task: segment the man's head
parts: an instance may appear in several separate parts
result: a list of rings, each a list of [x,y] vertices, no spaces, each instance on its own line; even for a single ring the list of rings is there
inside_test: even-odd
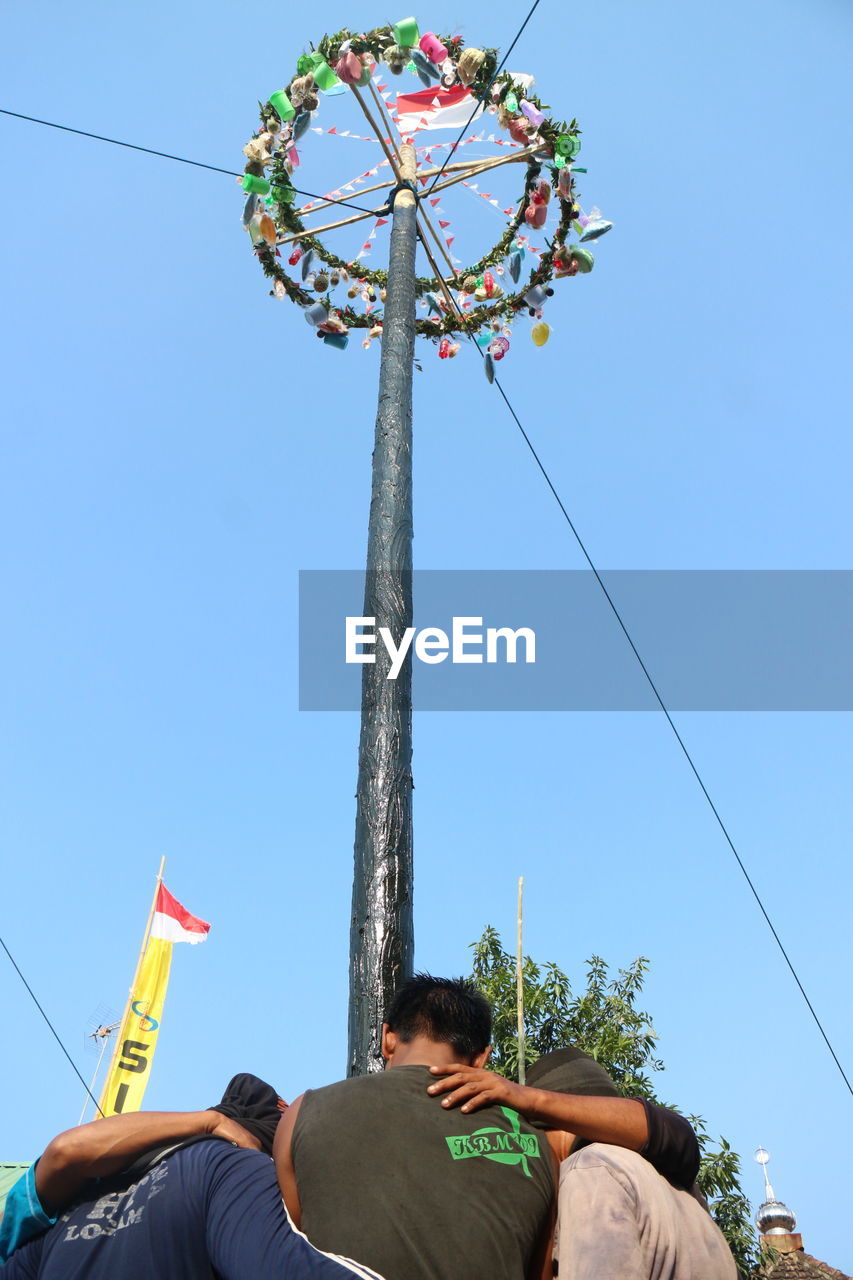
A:
[[[389,1067],[420,1062],[429,1065],[441,1065],[455,1061],[481,1067],[488,1057],[491,1034],[491,1010],[484,996],[468,980],[436,978],[428,974],[417,974],[403,983],[387,1011],[383,1031],[382,1052]]]
[[[227,1086],[220,1102],[210,1108],[236,1121],[260,1142],[262,1150],[271,1155],[275,1133],[282,1111],[287,1106],[273,1087],[253,1074],[242,1073],[233,1077]]]
[[[543,1054],[537,1061],[526,1069],[526,1083],[530,1086],[557,1092],[578,1095],[620,1097],[619,1090],[605,1069],[589,1055],[571,1046]]]

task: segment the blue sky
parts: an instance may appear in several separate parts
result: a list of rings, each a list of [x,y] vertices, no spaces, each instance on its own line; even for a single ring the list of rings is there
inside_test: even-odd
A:
[[[98,1007],[123,1005],[160,855],[173,893],[215,926],[204,949],[178,949],[148,1104],[174,1108],[209,1104],[235,1069],[256,1070],[288,1096],[337,1077],[345,1066],[346,972],[358,718],[297,712],[297,571],[360,566],[364,553],[378,349],[322,350],[293,307],[272,302],[239,224],[241,198],[229,178],[0,117],[4,151],[4,463],[0,477],[4,602],[0,793],[6,854],[3,936],[85,1073],[95,1066],[82,1044]],[[500,374],[597,564],[603,568],[853,568],[847,387],[850,243],[841,220],[849,204],[850,8],[827,0],[636,6],[621,0],[568,17],[543,0],[511,61],[535,75],[542,100],[583,127],[583,197],[615,222],[590,275],[563,282],[548,309],[552,340],[536,351],[521,324]],[[746,1157],[745,1187],[761,1200],[754,1147],[768,1147],[775,1190],[797,1211],[807,1250],[848,1271],[853,1260],[838,1210],[852,1103],[665,723],[655,714],[478,714],[415,716],[416,963],[437,972],[466,970],[469,945],[489,922],[511,937],[517,876],[525,874],[528,951],[580,977],[592,951],[619,967],[643,953],[653,964],[646,992],[667,1067],[660,1093],[703,1117]],[[2,106],[238,170],[260,99],[287,79],[296,54],[324,33],[305,15],[266,19],[236,6],[154,3],[140,9],[47,3],[35,38],[24,5],[5,14]],[[679,714],[678,723],[849,1074],[853,1055],[847,996],[853,743],[849,714]],[[420,568],[579,568],[582,560],[566,526],[473,351],[440,364],[427,344],[415,389],[415,559]],[[8,963],[0,966],[8,1049],[2,1059],[3,1159],[26,1158],[79,1116],[82,1092]],[[520,7],[436,4],[420,24],[506,48],[524,14]],[[368,167],[358,143],[315,137],[304,167],[328,188]],[[451,209],[462,242],[498,237],[499,219],[463,194]],[[384,20],[334,3],[324,9],[325,30]]]

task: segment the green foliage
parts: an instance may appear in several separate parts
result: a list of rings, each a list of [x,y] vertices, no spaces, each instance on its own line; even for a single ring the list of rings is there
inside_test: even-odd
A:
[[[647,1098],[678,1111],[657,1097],[650,1075],[664,1070],[663,1062],[656,1056],[657,1034],[649,1014],[637,1006],[650,962],[642,956],[611,978],[607,963],[595,955],[587,961],[585,987],[574,992],[569,977],[554,963],[539,965],[527,956],[523,962],[525,1061],[529,1065],[542,1054],[571,1044],[589,1054],[606,1069],[624,1096]],[[708,1136],[701,1117],[688,1116],[698,1136],[702,1160],[697,1180],[744,1276],[756,1277],[760,1259],[748,1201],[740,1184],[740,1159],[723,1137],[716,1145]],[[504,950],[497,930],[489,926],[474,946],[473,980],[492,1004],[494,1026],[491,1068],[510,1078],[518,1077],[517,995],[515,957]]]

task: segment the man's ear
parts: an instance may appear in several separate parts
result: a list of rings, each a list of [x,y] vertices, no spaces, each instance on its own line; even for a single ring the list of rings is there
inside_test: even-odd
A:
[[[399,1043],[397,1033],[390,1030],[387,1023],[382,1023],[381,1054],[387,1063],[390,1060],[394,1053]]]
[[[491,1051],[491,1046],[487,1046],[485,1050],[481,1053],[475,1056],[471,1065],[476,1068],[482,1068],[490,1057]]]

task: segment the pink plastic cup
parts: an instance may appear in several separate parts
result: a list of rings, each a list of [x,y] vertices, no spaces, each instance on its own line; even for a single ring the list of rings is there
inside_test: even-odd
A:
[[[448,56],[448,50],[432,32],[427,32],[420,39],[419,46],[422,51],[430,60],[434,64],[438,65],[444,62]]]

